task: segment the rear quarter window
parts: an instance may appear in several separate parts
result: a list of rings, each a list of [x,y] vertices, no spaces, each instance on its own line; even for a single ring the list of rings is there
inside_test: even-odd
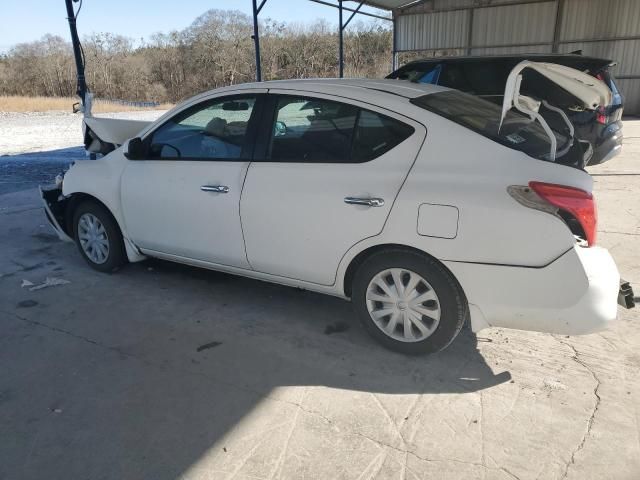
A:
[[[365,110],[361,110],[356,126],[351,157],[353,162],[366,162],[374,159],[380,156],[394,148],[408,138],[414,133],[414,128],[399,121],[377,113]]]

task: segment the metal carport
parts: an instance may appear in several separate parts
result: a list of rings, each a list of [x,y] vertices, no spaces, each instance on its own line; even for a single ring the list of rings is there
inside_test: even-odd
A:
[[[640,1],[635,0],[352,0],[309,0],[337,9],[339,28],[338,60],[340,77],[344,75],[343,32],[356,14],[393,21],[393,69],[397,68],[399,53],[407,55],[419,53],[423,56],[462,55],[488,55],[518,53],[565,53],[580,50],[585,54],[614,60],[618,65],[612,70],[625,97],[625,113],[640,114]],[[75,26],[75,14],[72,4],[75,0],[65,0],[78,74],[78,95],[85,101],[84,63]],[[252,0],[257,81],[261,81],[259,15],[267,0]],[[362,10],[363,5],[391,11],[391,18]]]
[[[625,96],[625,113],[640,114],[640,1],[632,0],[384,0],[309,0],[338,9],[339,27],[339,75],[343,77],[343,31],[356,13],[393,21],[393,68],[397,68],[399,54],[425,53],[421,56],[459,55],[488,55],[518,53],[565,53],[580,50],[586,55],[610,58],[618,64],[613,71]],[[259,45],[258,15],[267,0],[252,0],[254,9],[254,39],[256,47],[257,79],[261,80]],[[391,18],[361,11],[363,5],[391,11]],[[349,16],[345,23],[345,11]]]

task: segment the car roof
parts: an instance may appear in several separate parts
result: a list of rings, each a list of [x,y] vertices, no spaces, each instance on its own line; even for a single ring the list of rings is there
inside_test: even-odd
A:
[[[225,90],[266,89],[271,89],[301,91],[330,94],[335,94],[355,98],[376,94],[385,93],[390,96],[401,97],[408,99],[416,98],[421,96],[449,90],[445,87],[429,84],[409,83],[391,79],[369,79],[351,78],[347,79],[331,78],[307,79],[278,80],[240,84],[213,90],[209,93]]]

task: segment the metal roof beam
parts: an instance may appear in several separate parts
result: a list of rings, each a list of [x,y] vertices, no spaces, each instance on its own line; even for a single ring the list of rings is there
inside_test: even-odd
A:
[[[387,17],[368,12],[363,11],[359,11],[355,9],[347,7],[342,7],[343,10],[351,12],[356,12],[362,15],[383,20],[392,21],[391,17]],[[323,0],[309,0],[309,1],[320,4],[332,7],[337,9],[341,8],[337,5]],[[362,3],[367,4],[367,1]],[[375,7],[378,8],[380,7]]]

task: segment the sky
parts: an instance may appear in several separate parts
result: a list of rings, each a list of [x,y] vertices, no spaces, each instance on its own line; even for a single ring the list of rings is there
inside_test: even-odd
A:
[[[78,18],[78,29],[80,36],[94,32],[108,32],[125,35],[137,39],[142,37],[147,38],[154,32],[166,32],[185,28],[198,16],[209,9],[237,9],[251,15],[251,0],[85,0]],[[0,30],[0,52],[4,52],[17,43],[37,40],[47,33],[56,34],[68,39],[69,33],[64,0],[3,0],[1,9]],[[270,17],[280,21],[306,23],[322,18],[337,26],[338,13],[337,9],[304,0],[268,0],[260,14],[260,18]],[[358,4],[349,0],[344,6],[354,8]],[[369,21],[371,17],[359,16],[360,20]],[[337,0],[328,0],[336,4]]]

